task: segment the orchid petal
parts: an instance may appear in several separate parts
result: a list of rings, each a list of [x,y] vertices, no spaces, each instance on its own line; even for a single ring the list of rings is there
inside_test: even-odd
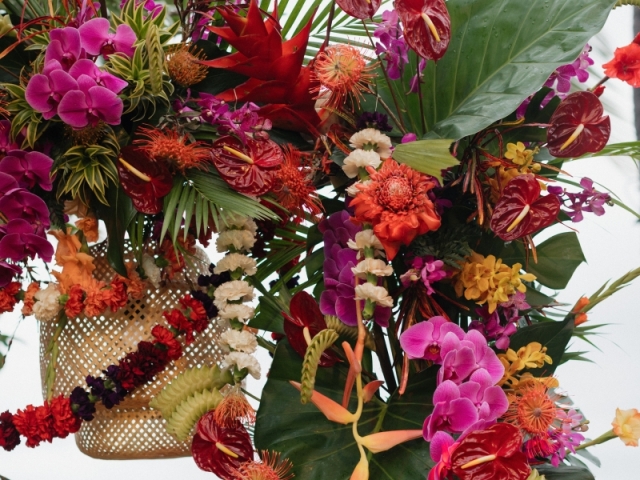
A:
[[[109,38],[109,21],[105,18],[94,18],[84,24],[78,29],[83,46],[87,53],[95,56],[99,55],[104,44]]]
[[[85,95],[82,91],[76,90],[67,93],[62,99],[58,107],[58,114],[63,121],[74,128],[81,128],[85,127],[89,124],[88,111],[88,107]]]

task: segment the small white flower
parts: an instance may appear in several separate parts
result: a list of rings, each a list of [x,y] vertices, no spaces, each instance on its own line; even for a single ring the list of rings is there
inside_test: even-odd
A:
[[[242,304],[226,304],[223,308],[219,309],[219,317],[226,320],[235,319],[243,322],[253,317],[255,312],[254,308],[248,305]]]
[[[219,232],[222,232],[232,230],[246,230],[254,235],[257,231],[257,225],[251,218],[239,215],[234,215],[232,214],[225,217],[226,225],[223,221]]]
[[[34,297],[36,301],[33,307],[33,312],[37,320],[44,322],[52,321],[56,318],[62,307],[59,302],[59,298],[61,294],[57,284],[50,282],[46,289],[41,290],[36,293]]]
[[[365,248],[373,248],[376,256],[385,257],[384,248],[379,239],[375,235],[371,229],[367,229],[360,232],[356,233],[355,240],[348,240],[348,247],[358,251],[358,258],[361,258]]]
[[[228,367],[235,366],[240,370],[247,368],[249,373],[256,379],[259,379],[261,374],[261,368],[259,363],[256,358],[246,353],[240,352],[231,352],[224,357],[224,366]]]
[[[227,329],[219,338],[218,342],[224,352],[229,352],[232,350],[251,354],[256,351],[258,345],[255,334],[246,330],[240,331],[232,329]]]
[[[250,284],[243,280],[237,280],[233,281],[227,282],[216,288],[214,295],[214,303],[219,309],[223,309],[227,306],[227,302],[240,300],[245,301],[251,301],[254,296],[254,289]]]
[[[247,230],[228,230],[220,233],[216,241],[217,252],[224,252],[228,250],[232,247],[240,251],[249,251],[254,245],[256,240],[254,234]]]
[[[147,278],[155,288],[159,288],[161,281],[161,270],[156,264],[154,258],[146,254],[143,254],[142,261],[142,268]]]
[[[391,265],[382,260],[369,258],[366,258],[358,263],[356,267],[352,268],[353,273],[360,278],[366,279],[368,273],[374,274],[374,275],[379,277],[392,275],[394,271]]]
[[[257,272],[257,266],[255,260],[245,255],[236,253],[229,253],[219,261],[214,270],[214,274],[220,274],[227,271],[232,272],[240,268],[245,275],[252,276]]]
[[[358,175],[360,168],[364,168],[370,166],[376,170],[381,163],[381,159],[379,154],[372,150],[368,150],[355,149],[350,155],[346,157],[342,168],[345,174],[350,178],[354,178]]]
[[[376,286],[368,282],[363,284],[356,286],[355,291],[357,300],[370,300],[378,305],[386,307],[393,307],[393,299],[389,295],[387,291],[384,287]]]
[[[378,153],[382,159],[388,159],[391,155],[391,148],[392,144],[390,138],[386,135],[375,129],[371,128],[367,128],[356,133],[350,138],[350,143],[351,147],[366,150],[372,150]]]
[[[371,181],[370,180],[367,180],[363,181],[359,181],[347,187],[346,191],[349,195],[350,196],[354,198],[359,194],[361,190],[358,187],[358,185],[362,185],[364,186],[368,185]]]

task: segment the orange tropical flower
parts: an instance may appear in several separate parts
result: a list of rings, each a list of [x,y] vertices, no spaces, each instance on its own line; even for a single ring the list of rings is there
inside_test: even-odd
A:
[[[96,217],[92,215],[89,215],[85,217],[78,220],[75,224],[78,229],[82,231],[88,243],[89,242],[97,242],[99,237],[98,226],[98,221]]]
[[[556,417],[557,409],[555,402],[548,394],[548,389],[543,383],[537,382],[528,383],[525,388],[519,389],[516,395],[511,396],[509,409],[505,415],[505,421],[514,425],[531,435],[543,435],[547,433],[549,428],[553,423]]]
[[[62,272],[52,272],[54,276],[58,279],[62,293],[66,293],[73,285],[78,284],[87,292],[95,286],[97,282],[93,277],[92,273],[95,269],[93,262],[94,258],[87,254],[76,251],[75,255],[69,255],[62,257],[58,263],[63,267]]]
[[[127,292],[130,298],[137,299],[141,299],[145,296],[147,285],[140,277],[136,269],[136,265],[132,262],[127,262],[126,267],[129,278],[119,277],[124,281],[127,286]]]
[[[439,229],[441,221],[427,192],[436,186],[436,182],[432,177],[415,171],[406,165],[400,165],[392,159],[384,160],[380,171],[371,174],[371,181],[356,185],[360,191],[350,205],[355,209],[355,217],[358,222],[371,223],[375,234],[384,247],[389,261],[395,257],[401,245],[409,245],[417,236]]]
[[[109,294],[108,290],[104,290],[105,284],[102,282],[98,282],[94,280],[85,291],[86,292],[85,305],[85,314],[89,317],[95,317],[101,315],[106,310],[108,306],[107,302]]]
[[[247,462],[241,465],[233,474],[234,480],[289,480],[295,476],[290,473],[292,466],[291,462],[287,459],[281,461],[279,453],[266,451],[262,451],[260,454],[262,462]]]
[[[355,422],[356,417],[345,408],[330,398],[314,390],[311,397],[311,401],[326,417],[329,421],[346,425]],[[297,382],[291,381],[289,383],[297,389],[301,391],[301,384]]]
[[[616,416],[612,424],[614,433],[624,442],[626,446],[632,446],[637,447],[640,439],[640,413],[637,409],[621,410],[618,408],[616,411]]]
[[[141,137],[133,142],[151,158],[157,161],[166,163],[177,168],[181,171],[191,168],[201,168],[210,157],[210,152],[202,143],[198,142],[188,143],[188,139],[174,130],[167,128],[163,130],[159,130],[151,127],[142,127],[137,131]]]
[[[56,249],[55,259],[58,265],[62,266],[64,262],[63,257],[73,256],[81,249],[81,243],[79,239],[76,235],[71,233],[71,226],[65,230],[67,231],[59,230],[52,230],[47,232],[56,238],[58,242]]]
[[[35,295],[40,289],[40,285],[36,282],[32,282],[28,287],[25,293],[23,301],[23,306],[21,311],[22,315],[27,316],[31,315],[33,312],[33,306],[35,302]]]
[[[640,45],[635,41],[625,47],[617,48],[614,53],[614,58],[609,62],[603,65],[605,75],[612,78],[617,78],[625,82],[634,87],[640,87]]]

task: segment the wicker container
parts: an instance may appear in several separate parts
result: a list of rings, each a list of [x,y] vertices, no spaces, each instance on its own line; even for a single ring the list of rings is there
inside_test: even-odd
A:
[[[157,324],[167,325],[161,313],[178,306],[178,299],[190,290],[189,281],[195,284],[199,273],[208,270],[209,260],[204,251],[199,249],[196,258],[190,258],[184,272],[176,276],[175,281],[159,289],[149,288],[143,300],[133,300],[116,314],[108,311],[99,317],[88,318],[83,316],[69,321],[58,341],[59,349],[53,393],[69,395],[75,386],[84,386],[86,375],[97,376],[111,364],[116,364],[142,340],[152,340],[151,329]],[[220,333],[213,321],[205,332],[197,335],[195,342],[185,348],[183,356],[177,361],[173,362],[150,383],[140,387],[130,394],[123,403],[109,410],[99,405],[93,421],[83,423],[81,430],[76,434],[76,442],[80,450],[90,457],[113,460],[166,458],[190,456],[190,441],[179,442],[166,432],[165,421],[158,412],[149,408],[149,401],[180,373],[192,367],[216,364],[223,357],[216,341]],[[44,352],[56,328],[56,321],[40,325],[40,357],[43,392],[46,392],[45,379],[50,357]],[[91,249],[96,267],[94,274],[96,279],[110,282],[114,274],[106,259],[106,244],[101,244]]]

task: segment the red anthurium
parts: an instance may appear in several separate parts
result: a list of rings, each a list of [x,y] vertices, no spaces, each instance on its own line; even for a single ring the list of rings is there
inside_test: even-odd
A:
[[[125,192],[131,199],[136,210],[146,214],[158,214],[162,209],[162,198],[170,192],[173,182],[171,174],[168,169],[163,163],[152,160],[140,149],[130,146],[125,146],[121,151],[117,166],[120,178],[120,182]]]
[[[396,9],[404,28],[404,36],[409,46],[420,56],[427,59],[438,60],[446,53],[451,37],[451,20],[444,0],[395,0]]]
[[[540,185],[534,175],[528,174],[515,177],[508,183],[496,205],[490,223],[491,228],[502,240],[511,241],[531,234],[551,224],[559,213],[561,203],[557,196],[553,195],[540,196],[541,190]]]
[[[563,158],[578,157],[586,153],[596,153],[603,149],[610,136],[611,128],[609,116],[603,116],[603,107],[596,94],[586,91],[572,93],[562,101],[550,119],[551,126],[547,133],[547,144],[549,151],[553,156]]]
[[[452,458],[453,472],[462,480],[526,480],[531,472],[525,454],[521,452],[523,439],[518,428],[512,425],[504,423],[498,423],[485,430],[475,431],[464,438],[453,453]]]
[[[284,159],[283,152],[277,144],[270,140],[260,140],[248,139],[244,145],[237,137],[225,136],[213,143],[211,153],[214,164],[223,179],[235,190],[246,195],[259,196],[268,192],[272,186],[277,172]]]
[[[382,0],[336,0],[337,5],[350,16],[360,19],[372,18],[380,6]]]
[[[221,478],[235,478],[234,473],[242,464],[253,460],[254,453],[250,436],[239,421],[235,426],[228,428],[223,427],[215,422],[215,411],[210,411],[199,420],[192,444],[192,455],[199,468],[208,472],[212,472]]]
[[[307,347],[315,335],[327,328],[326,323],[317,303],[311,295],[304,291],[300,291],[293,296],[290,303],[290,315],[283,313],[285,319],[284,328],[288,340],[293,349],[300,355],[304,357]],[[322,355],[320,360],[319,365],[323,367],[329,367],[333,365],[337,362],[336,355],[326,350]]]

